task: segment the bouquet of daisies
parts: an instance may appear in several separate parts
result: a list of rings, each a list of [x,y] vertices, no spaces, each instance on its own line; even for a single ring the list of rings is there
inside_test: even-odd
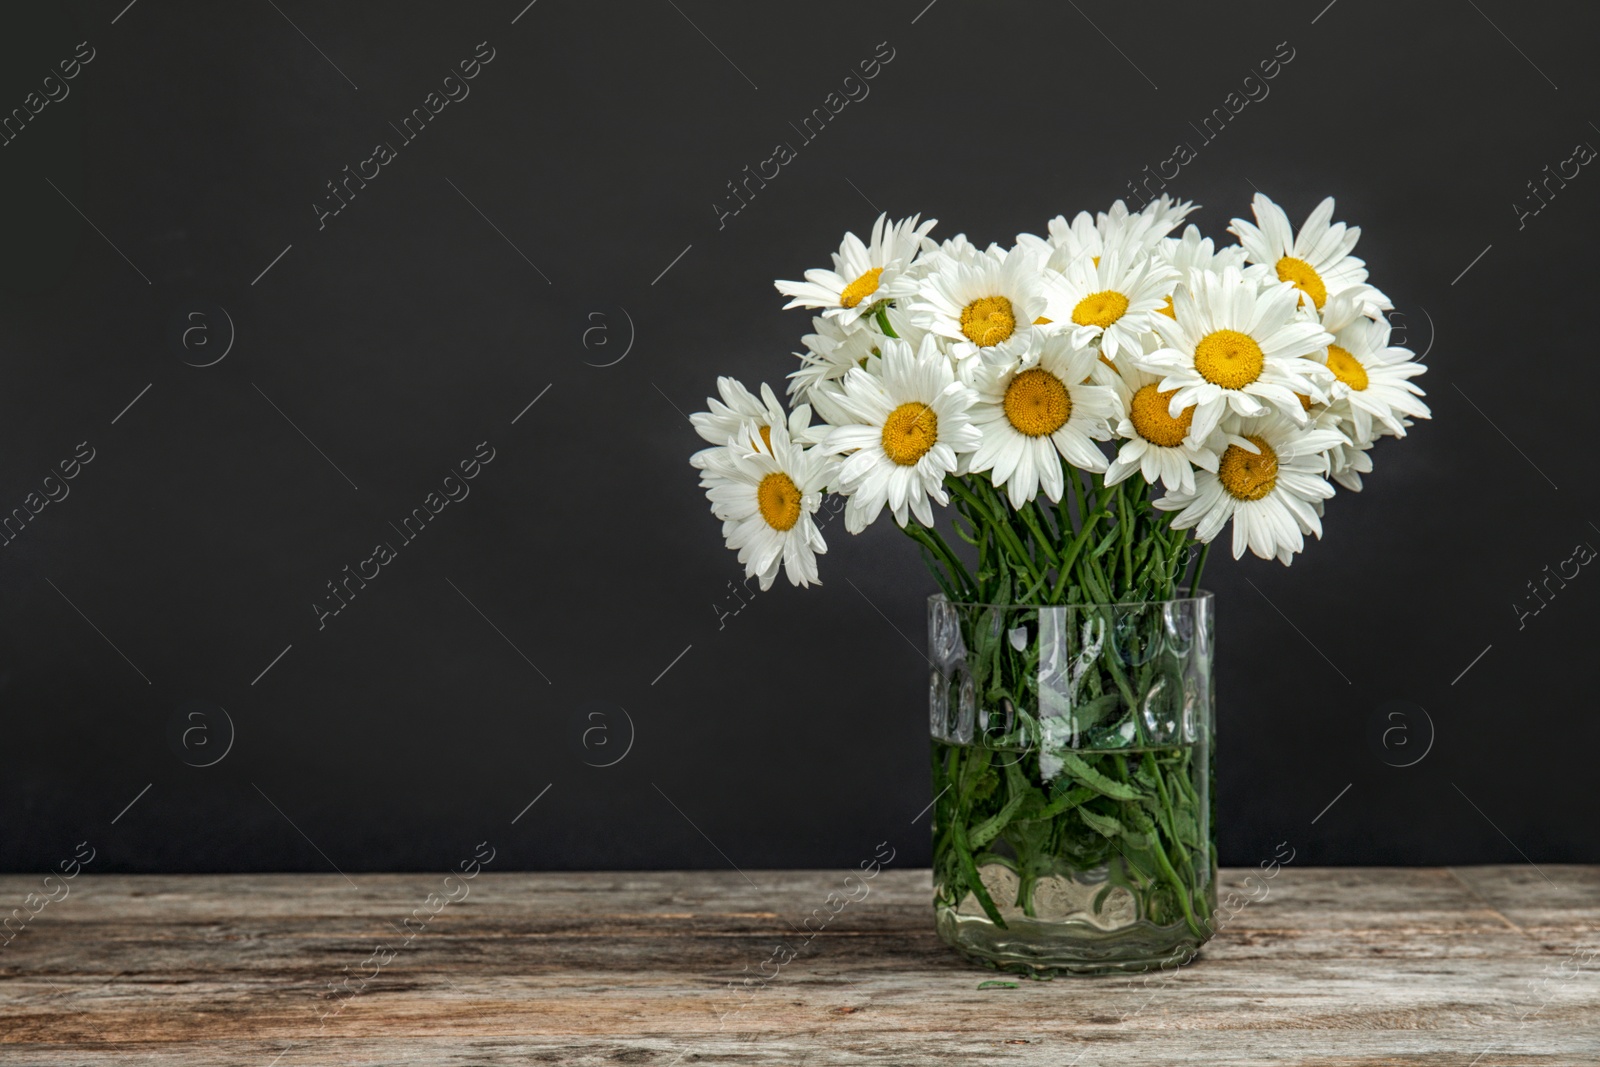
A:
[[[1162,197],[1134,213],[1119,199],[1108,212],[1053,218],[1044,237],[1022,233],[1010,248],[930,239],[934,221],[877,219],[868,243],[847,233],[829,268],[775,284],[789,304],[819,312],[788,382],[788,409],[766,384],[757,396],[726,376],[693,424],[710,445],[692,457],[728,545],[765,590],[781,568],[795,585],[818,582],[816,556],[827,550],[816,517],[828,492],[843,496],[846,529],[857,534],[887,511],[922,548],[939,585],[953,602],[1068,604],[1170,598],[1188,573],[1193,587],[1210,542],[1231,523],[1232,551],[1290,563],[1310,534],[1321,538],[1323,509],[1338,485],[1359,492],[1378,436],[1403,437],[1413,420],[1430,414],[1413,379],[1426,370],[1409,350],[1390,344],[1389,299],[1368,282],[1364,262],[1352,254],[1361,231],[1333,220],[1334,200],[1324,200],[1296,232],[1281,208],[1258,193],[1251,222],[1233,219],[1234,245],[1218,248],[1193,225],[1172,236],[1195,205]],[[976,551],[958,553],[935,526],[933,506],[954,503],[953,530]]]
[[[1210,816],[1210,663],[1198,640],[1172,638],[1181,589],[1194,597],[1211,542],[1231,524],[1232,552],[1290,563],[1321,526],[1335,484],[1358,492],[1375,441],[1430,415],[1414,380],[1426,367],[1391,340],[1390,303],[1353,253],[1360,230],[1333,221],[1334,200],[1323,200],[1297,232],[1277,204],[1258,194],[1252,221],[1232,220],[1237,244],[1219,248],[1192,225],[1173,236],[1194,206],[1164,197],[1135,212],[1118,200],[1107,213],[1052,219],[1044,236],[1021,234],[1010,248],[930,239],[933,222],[877,220],[868,243],[848,233],[828,268],[775,284],[794,306],[818,311],[788,384],[789,407],[765,384],[756,396],[729,377],[693,424],[710,445],[692,457],[728,545],[765,590],[781,568],[795,585],[816,582],[824,496],[842,496],[846,529],[858,534],[885,512],[918,544],[944,596],[930,605],[936,912],[946,941],[992,963],[1006,954],[971,923],[1038,922],[1087,884],[1096,895],[1074,906],[1102,932],[1129,916],[1123,950],[1139,960],[1188,957],[1216,928],[1215,845]],[[932,505],[950,506],[945,537]]]

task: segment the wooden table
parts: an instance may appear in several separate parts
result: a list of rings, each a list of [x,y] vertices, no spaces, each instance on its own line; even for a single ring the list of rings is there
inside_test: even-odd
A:
[[[1451,869],[1281,869],[1273,879],[1237,890],[1246,871],[1225,871],[1224,887],[1249,897],[1198,961],[1174,974],[978,986],[1000,976],[959,961],[933,936],[928,871],[885,869],[807,945],[793,928],[843,885],[844,872],[730,872],[479,874],[469,882],[428,875],[79,876],[0,951],[0,1064],[336,1065],[383,1064],[1076,1064],[1468,1064],[1600,1064],[1600,867],[1519,866]],[[0,900],[10,909],[41,889],[39,876],[0,876]],[[800,953],[785,966],[763,965],[781,940]],[[728,983],[765,972],[770,981],[738,993]]]

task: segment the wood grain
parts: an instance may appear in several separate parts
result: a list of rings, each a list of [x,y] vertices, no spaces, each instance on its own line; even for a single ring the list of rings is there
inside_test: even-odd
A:
[[[1518,867],[1443,869],[1281,869],[1263,898],[1243,905],[1196,963],[1173,974],[1036,982],[979,990],[995,974],[959,961],[933,935],[929,872],[885,870],[809,943],[796,929],[844,880],[841,871],[732,872],[482,873],[432,916],[423,902],[445,891],[436,875],[318,875],[80,876],[0,952],[0,1064],[220,1064],[577,1064],[1161,1064],[1468,1065],[1600,1063],[1600,867]],[[758,972],[780,941],[800,951],[766,986],[741,993],[729,985]],[[41,888],[38,876],[0,876],[1,911]],[[331,990],[349,974],[370,974],[377,945],[394,954],[363,985]],[[1224,896],[1248,873],[1224,871]]]

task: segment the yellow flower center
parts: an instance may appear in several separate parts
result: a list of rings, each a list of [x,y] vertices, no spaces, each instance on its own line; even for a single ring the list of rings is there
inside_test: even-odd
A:
[[[1246,334],[1230,329],[1213,331],[1200,340],[1195,350],[1195,368],[1206,381],[1228,389],[1241,389],[1259,378],[1264,366],[1264,354],[1258,343]]]
[[[897,464],[904,466],[915,465],[937,442],[937,416],[931,408],[919,402],[907,402],[894,409],[886,419],[882,430],[881,441],[885,454]]]
[[[769,526],[780,532],[788,531],[797,524],[801,516],[801,494],[792,479],[782,472],[774,472],[766,475],[759,484],[757,490],[757,500],[760,513]]]
[[[1072,405],[1068,389],[1058,377],[1041,368],[1032,368],[1019,373],[1007,387],[1003,401],[1004,412],[1010,424],[1020,433],[1034,437],[1052,434],[1066,424],[1071,415]]]
[[[840,303],[845,308],[856,308],[864,298],[871,295],[878,289],[880,277],[884,268],[876,266],[847,285],[841,292]]]
[[[1312,409],[1313,401],[1309,395],[1296,393],[1295,395],[1301,406],[1304,411],[1308,412]]]
[[[975,344],[981,347],[990,347],[1005,342],[1015,331],[1016,323],[1011,302],[1005,296],[982,297],[968,304],[961,312],[960,325],[963,334]]]
[[[1162,308],[1158,309],[1159,313],[1175,320],[1176,317],[1172,298],[1170,295],[1164,298],[1164,304]]]
[[[1051,324],[1054,321],[1049,318],[1044,316],[1040,316],[1034,320],[1034,325],[1038,326]]]
[[[1103,328],[1108,327],[1120,319],[1129,307],[1129,300],[1125,295],[1115,291],[1108,290],[1091,294],[1080,300],[1074,309],[1071,318],[1074,323],[1081,326],[1097,326]]]
[[[765,445],[768,452],[772,452],[771,433],[771,427],[768,425],[763,425],[759,427],[759,433],[761,440]],[[754,440],[751,444],[754,445]]]
[[[1276,274],[1280,282],[1286,281],[1293,283],[1296,288],[1311,298],[1316,308],[1322,309],[1327,299],[1327,293],[1325,283],[1315,269],[1303,260],[1286,256],[1277,261]]]
[[[1224,489],[1233,497],[1242,501],[1255,501],[1267,496],[1275,487],[1278,468],[1277,454],[1261,436],[1246,435],[1246,439],[1259,448],[1259,453],[1252,453],[1237,445],[1230,445],[1219,460],[1217,476]]]
[[[1349,351],[1338,345],[1329,344],[1327,365],[1337,379],[1356,391],[1363,391],[1368,387],[1369,379],[1365,368]]]
[[[1142,386],[1134,395],[1131,403],[1130,419],[1137,433],[1151,443],[1168,448],[1180,445],[1189,432],[1195,410],[1195,404],[1184,409],[1178,419],[1169,415],[1169,404],[1177,389],[1160,391],[1154,383]]]

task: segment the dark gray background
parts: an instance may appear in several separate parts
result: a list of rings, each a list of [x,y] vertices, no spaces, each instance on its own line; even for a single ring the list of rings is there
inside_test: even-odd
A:
[[[1379,447],[1368,490],[1331,501],[1326,536],[1293,566],[1217,558],[1220,824],[1223,862],[1252,864],[1288,839],[1304,863],[1595,862],[1593,662],[1600,580],[1586,569],[1520,629],[1513,602],[1596,531],[1593,297],[1599,178],[1584,171],[1520,229],[1513,203],[1595,129],[1594,15],[1580,4],[1304,2],[1145,5],[902,0],[781,6],[695,0],[341,5],[100,0],[8,12],[0,39],[0,111],[13,108],[86,38],[97,56],[0,156],[4,190],[0,512],[16,507],[84,440],[97,458],[0,553],[0,869],[44,868],[92,841],[98,870],[357,870],[451,866],[485,838],[500,848],[497,869],[852,865],[887,838],[905,864],[928,859],[922,598],[932,588],[911,545],[885,521],[857,539],[832,524],[821,589],[776,588],[718,624],[736,566],[686,460],[699,443],[685,420],[723,374],[781,384],[808,318],[782,310],[770,280],[824,264],[844,229],[919,211],[984,244],[1108,202],[1185,140],[1199,151],[1170,188],[1205,205],[1195,221],[1217,238],[1260,187],[1300,219],[1325,194],[1365,233],[1358,251],[1398,306],[1406,341],[1427,356],[1434,421]],[[485,439],[497,458],[322,631],[311,603]],[[496,58],[343,212],[319,231],[312,204],[483,40]],[[795,123],[886,40],[895,57],[812,144],[799,146]],[[1211,145],[1192,129],[1283,42],[1295,57]],[[800,156],[720,231],[712,204],[783,140]],[[237,335],[223,362],[177,344],[174,324],[198,308],[216,345],[227,332],[222,307]],[[1405,759],[1434,745],[1414,767],[1370,739],[1388,701],[1405,701]],[[220,763],[226,725],[214,710],[187,748],[173,742],[189,700],[227,709],[236,736]]]

